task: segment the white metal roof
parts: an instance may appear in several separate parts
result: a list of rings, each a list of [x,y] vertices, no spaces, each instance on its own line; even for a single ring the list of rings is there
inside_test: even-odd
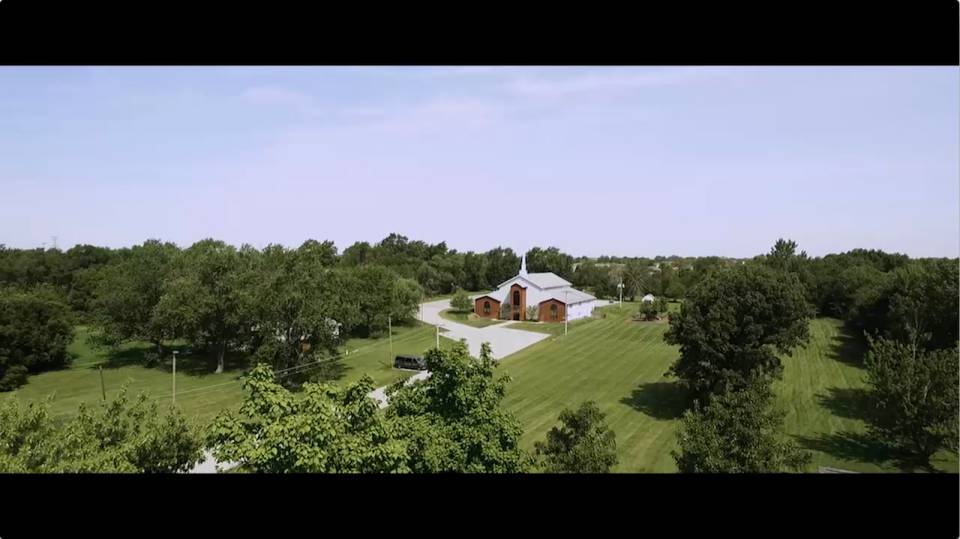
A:
[[[582,291],[570,287],[566,287],[558,290],[550,290],[549,294],[552,298],[570,305],[595,300],[595,297]]]
[[[509,279],[498,285],[498,289],[518,278],[526,280],[537,287],[543,289],[548,289],[571,286],[571,283],[551,272],[545,272],[541,273],[531,273],[518,275]]]

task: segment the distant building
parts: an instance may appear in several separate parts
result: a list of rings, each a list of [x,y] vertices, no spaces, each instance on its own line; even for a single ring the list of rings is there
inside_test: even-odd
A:
[[[597,301],[595,297],[572,287],[571,283],[551,272],[537,273],[527,273],[524,255],[518,275],[498,285],[497,290],[475,298],[475,312],[479,317],[495,319],[500,318],[501,305],[509,304],[511,308],[506,318],[514,320],[527,320],[527,307],[537,307],[537,320],[553,322],[583,318],[591,315]]]

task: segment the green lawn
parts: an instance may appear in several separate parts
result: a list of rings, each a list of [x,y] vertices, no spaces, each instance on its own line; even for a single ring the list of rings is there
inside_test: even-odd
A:
[[[451,309],[447,309],[438,313],[442,318],[474,327],[481,328],[500,323],[500,320],[481,318],[470,312],[459,312]]]
[[[172,378],[169,360],[153,368],[143,367],[143,353],[152,348],[146,343],[128,343],[115,351],[90,346],[86,341],[87,329],[79,327],[74,341],[67,349],[76,357],[69,368],[29,376],[27,384],[9,394],[28,402],[39,401],[54,393],[51,412],[59,418],[75,414],[81,402],[96,403],[102,399],[99,368],[103,366],[103,379],[108,399],[114,397],[124,383],[128,383],[131,397],[144,391],[164,408],[171,402]],[[228,358],[225,373],[213,374],[215,364],[208,358],[183,354],[178,358],[177,383],[177,403],[187,415],[207,423],[222,409],[237,409],[243,397],[240,379],[247,364],[241,358]],[[349,383],[368,373],[378,387],[409,376],[413,373],[392,368],[391,344],[387,338],[373,339],[349,339],[341,351],[341,359],[334,370],[338,376],[334,383]],[[394,326],[393,354],[420,354],[436,344],[435,330],[432,325]],[[454,341],[441,336],[441,346],[449,347]]]
[[[529,449],[556,423],[560,410],[590,399],[597,401],[616,435],[620,463],[616,472],[672,472],[677,470],[669,451],[675,448],[675,428],[683,406],[683,393],[666,373],[679,352],[661,340],[668,324],[636,322],[629,320],[634,310],[612,306],[599,310],[605,316],[571,328],[569,334],[553,337],[504,359],[500,370],[512,376],[504,403],[524,425],[523,446]],[[845,336],[836,320],[818,319],[811,323],[811,339],[807,347],[785,359],[784,379],[775,385],[781,404],[788,412],[784,429],[815,455],[810,471],[821,465],[863,471],[898,471],[896,465],[884,459],[884,453],[864,438],[865,427],[853,403],[862,384],[862,369],[853,363],[859,351],[855,341]],[[957,471],[957,457],[945,454],[934,464],[943,470]],[[539,324],[525,323],[532,329]]]
[[[89,346],[84,338],[89,334],[86,328],[79,327],[74,341],[67,349],[76,357],[69,368],[28,376],[28,383],[12,393],[24,401],[38,401],[54,394],[51,411],[57,418],[75,414],[81,401],[95,404],[102,399],[99,368],[102,367],[104,385],[108,399],[114,397],[124,383],[128,384],[128,393],[132,398],[142,391],[157,400],[162,409],[171,402],[172,377],[169,363],[152,368],[142,367],[143,353],[151,348],[147,343],[126,344],[116,351]],[[185,356],[178,358],[177,389],[177,403],[189,416],[195,416],[202,421],[210,421],[222,408],[238,406],[242,395],[239,379],[243,368],[243,363],[231,358],[224,373],[213,374],[215,366],[208,358]]]
[[[886,450],[867,435],[864,419],[866,409],[864,383],[865,372],[861,366],[864,343],[843,331],[840,320],[818,319],[811,324],[809,341],[807,346],[786,359],[783,379],[774,384],[787,415],[785,419],[785,429],[804,447],[813,453],[813,466],[827,466],[863,472],[885,472],[899,469]],[[943,450],[931,460],[936,468],[954,473],[958,471],[957,457]]]
[[[434,326],[417,323],[415,326],[393,326],[393,355],[388,338],[366,339],[349,339],[341,351],[350,351],[341,357],[343,368],[342,377],[337,379],[337,383],[347,383],[358,379],[366,374],[373,378],[375,387],[386,385],[414,374],[410,371],[403,371],[393,368],[393,360],[396,355],[421,355],[428,349],[436,346],[436,331]],[[455,341],[441,335],[440,339],[441,347],[447,348],[453,345]]]

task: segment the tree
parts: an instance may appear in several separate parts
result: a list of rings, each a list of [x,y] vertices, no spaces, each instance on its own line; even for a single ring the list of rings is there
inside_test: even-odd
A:
[[[538,312],[539,310],[537,305],[531,305],[526,308],[526,320],[538,320]]]
[[[650,288],[650,283],[653,279],[651,278],[649,265],[635,260],[629,262],[624,266],[622,275],[624,288],[623,289],[623,295],[627,300],[631,300]]]
[[[801,472],[811,459],[809,453],[804,452],[779,432],[782,426],[784,412],[773,408],[771,391],[767,384],[753,384],[745,388],[717,395],[705,409],[695,402],[693,410],[687,410],[681,419],[677,435],[679,450],[671,452],[681,473],[776,473],[792,471]]]
[[[663,296],[670,298],[677,299],[681,298],[685,295],[685,290],[682,284],[679,279],[673,278],[669,283],[663,292]]]
[[[408,385],[401,381],[387,389],[390,405],[385,413],[407,444],[408,465],[412,471],[430,473],[450,472],[473,473],[517,473],[526,471],[530,464],[530,456],[520,448],[521,426],[514,416],[500,407],[509,377],[494,378],[495,365],[487,342],[482,345],[479,359],[471,358],[464,343],[459,343],[448,349],[430,349],[424,354],[431,377]]]
[[[174,405],[164,414],[160,414],[156,402],[150,401],[142,393],[132,404],[128,403],[126,386],[116,398],[93,407],[81,404],[78,415],[64,423],[51,417],[49,410],[51,399],[46,402],[25,405],[12,398],[0,403],[0,472],[63,473],[166,473],[187,471],[202,458],[202,437],[197,427],[189,423]]]
[[[443,275],[435,268],[426,262],[420,264],[416,274],[416,279],[418,283],[424,290],[429,295],[437,294],[441,290]]]
[[[423,289],[413,279],[403,278],[397,278],[392,281],[391,303],[389,309],[392,318],[398,322],[403,323],[413,320],[414,316],[418,309],[419,305],[424,293]]]
[[[520,257],[516,255],[512,249],[508,248],[497,247],[488,251],[483,255],[487,262],[487,281],[490,286],[496,286],[517,274],[521,262]]]
[[[37,285],[30,288],[0,287],[0,391],[11,390],[24,383],[27,374],[66,365],[71,360],[66,348],[73,338],[73,317],[61,294],[49,285]]]
[[[914,342],[907,343],[881,338],[871,339],[865,361],[872,414],[870,425],[871,433],[908,455],[909,459],[929,469],[931,456],[942,447],[957,451],[960,392],[957,375],[960,365],[957,348],[932,351],[927,351]]]
[[[660,297],[652,301],[644,301],[640,303],[638,310],[638,314],[637,318],[648,321],[658,320],[659,314],[666,311],[666,304]]]
[[[389,425],[378,412],[377,403],[367,395],[373,388],[373,381],[366,376],[357,381],[342,387],[326,384],[305,383],[300,394],[294,394],[275,382],[272,369],[264,363],[256,366],[244,380],[243,387],[249,391],[237,415],[227,411],[217,417],[209,432],[208,440],[217,459],[239,463],[247,471],[262,473],[367,473],[408,471],[405,444],[394,436]]]
[[[930,350],[952,348],[957,345],[960,326],[960,305],[957,300],[960,290],[960,266],[956,260],[943,259],[913,261],[891,272],[887,331],[890,337],[905,341],[918,339],[918,343]]]
[[[143,340],[153,343],[157,348],[158,355],[162,355],[162,342],[172,336],[171,330],[163,325],[157,316],[156,309],[163,294],[164,282],[171,270],[171,264],[180,251],[175,245],[154,240],[149,240],[133,248],[119,261],[100,270],[101,276],[92,302],[96,324],[102,329],[104,341],[114,345],[131,340]]]
[[[313,251],[316,246],[309,246],[290,251],[278,245],[269,245],[260,253],[255,262],[247,268],[253,275],[243,280],[256,283],[249,293],[241,296],[248,304],[240,306],[255,322],[255,357],[257,361],[268,363],[276,369],[283,369],[314,362],[335,353],[340,341],[341,321],[349,317],[345,307],[337,298],[342,291],[341,283],[336,272],[329,268],[329,260]],[[296,384],[298,377],[289,377],[284,379]]]
[[[502,302],[500,309],[500,319],[507,320],[512,319],[512,305],[507,302]]]
[[[550,247],[546,249],[542,249],[538,247],[534,247],[526,253],[526,259],[528,271],[532,273],[537,272],[552,272],[565,279],[571,280],[573,274],[573,256],[560,252],[557,247]]]
[[[341,264],[348,266],[359,266],[367,263],[371,255],[372,246],[367,242],[357,242],[345,249],[340,260]]]
[[[388,316],[397,321],[410,319],[416,311],[424,290],[415,282],[409,279],[399,278],[392,270],[380,265],[366,265],[349,271],[347,278],[348,283],[340,293],[351,300],[356,310],[357,326],[362,330],[362,334],[368,335],[386,329],[388,324]]]
[[[319,243],[317,240],[309,239],[304,242],[296,251],[298,258],[304,261],[309,260],[312,267],[333,267],[337,262],[337,249],[334,243],[328,240]]]
[[[484,290],[490,288],[491,285],[488,280],[487,273],[489,264],[488,259],[485,255],[472,252],[467,252],[463,259],[464,287],[470,290]]]
[[[576,410],[564,409],[559,418],[562,425],[553,427],[547,434],[545,442],[536,442],[535,447],[536,454],[542,461],[543,471],[557,473],[607,473],[617,462],[615,433],[608,428],[604,420],[605,416],[594,401],[585,401]]]
[[[458,289],[451,300],[450,303],[453,309],[459,312],[469,312],[473,310],[473,303],[467,294],[463,289]]]
[[[744,265],[710,273],[693,290],[689,291],[678,315],[672,316],[665,340],[680,347],[680,357],[670,371],[679,378],[681,384],[692,391],[692,396],[707,400],[710,394],[745,386],[755,378],[779,377],[782,367],[776,352],[785,353],[807,340],[810,309],[805,299],[803,287],[795,276],[754,264]]]
[[[182,252],[177,259],[175,268],[164,283],[162,297],[156,308],[159,322],[171,334],[188,339],[194,343],[212,346],[216,353],[218,374],[223,371],[225,356],[228,349],[239,346],[249,335],[254,325],[243,306],[251,303],[242,296],[252,290],[256,283],[243,281],[256,277],[248,268],[254,263],[256,251],[246,246],[241,254],[234,247],[217,240],[207,239],[198,242]]]

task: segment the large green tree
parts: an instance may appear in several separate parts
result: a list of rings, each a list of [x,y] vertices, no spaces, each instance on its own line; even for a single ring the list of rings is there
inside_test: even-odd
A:
[[[284,369],[320,360],[333,354],[340,342],[342,321],[349,317],[346,306],[338,297],[343,291],[339,273],[330,268],[330,260],[315,250],[320,244],[305,244],[296,250],[288,250],[278,245],[270,245],[263,249],[254,265],[247,268],[255,275],[247,281],[256,283],[250,292],[242,296],[249,304],[243,306],[255,322],[256,360],[267,362],[276,369]]]
[[[463,262],[463,270],[464,278],[463,287],[470,290],[484,290],[493,286],[488,280],[487,274],[489,262],[486,256],[472,252],[469,252],[464,255]]]
[[[214,351],[217,361],[216,373],[223,372],[226,352],[231,348],[240,346],[250,335],[255,323],[246,308],[251,302],[243,296],[250,293],[256,284],[255,275],[250,269],[256,258],[256,251],[246,246],[241,251],[218,240],[207,239],[198,242],[186,249],[177,257],[176,266],[164,283],[163,294],[156,310],[159,323],[174,335],[185,338],[194,343],[208,346]]]
[[[49,285],[37,285],[29,288],[0,286],[0,391],[11,390],[25,382],[27,373],[63,366],[71,360],[66,348],[73,338],[73,317],[62,295]]]
[[[543,249],[539,247],[535,247],[527,251],[526,256],[527,268],[529,272],[552,272],[565,279],[570,280],[573,278],[573,256],[562,252],[556,247],[550,247]]]
[[[559,414],[560,425],[554,427],[547,433],[545,441],[538,441],[535,445],[535,451],[543,471],[557,473],[607,473],[618,462],[616,449],[615,434],[606,424],[604,415],[594,401],[584,401],[577,410],[565,409]]]
[[[802,472],[811,459],[810,454],[801,450],[781,432],[784,412],[774,407],[772,393],[767,384],[752,384],[747,387],[717,395],[705,409],[696,402],[693,409],[685,412],[678,429],[678,450],[671,452],[681,473],[776,473],[793,471]]]
[[[273,370],[261,363],[245,378],[243,384],[248,393],[237,415],[227,411],[217,417],[209,432],[208,441],[219,460],[239,463],[244,471],[267,473],[303,473],[308,472],[351,473],[408,472],[405,444],[393,435],[389,425],[378,411],[377,403],[367,395],[374,388],[369,376],[342,387],[326,384],[305,383],[300,394],[293,393],[274,381]]]
[[[871,406],[871,432],[877,437],[903,452],[913,462],[929,469],[931,456],[942,447],[957,451],[958,427],[960,420],[960,365],[957,348],[929,351],[912,342],[908,343],[879,338],[872,340],[865,361]]]
[[[494,377],[496,364],[491,356],[489,345],[483,344],[479,359],[470,357],[465,345],[460,343],[449,349],[432,349],[426,352],[425,357],[431,377],[406,385],[401,381],[387,389],[390,405],[386,413],[393,420],[399,436],[406,441],[410,469],[415,472],[512,473],[524,472],[530,467],[531,459],[519,446],[522,429],[516,418],[502,408],[501,404],[509,377]]]
[[[186,420],[178,408],[172,407],[162,415],[156,403],[142,394],[132,403],[128,402],[126,386],[115,399],[92,406],[81,404],[78,415],[64,422],[51,417],[48,402],[24,404],[13,398],[0,401],[0,472],[37,473],[167,473],[187,471],[201,459],[203,440],[198,428]]]
[[[521,259],[513,250],[509,248],[497,247],[482,254],[487,261],[487,281],[492,288],[516,275],[520,267]]]
[[[148,240],[141,245],[133,247],[116,263],[101,269],[101,275],[92,304],[96,321],[103,331],[103,337],[111,344],[132,340],[144,340],[154,344],[162,356],[162,342],[172,336],[172,332],[158,318],[156,310],[164,291],[164,282],[172,269],[172,264],[180,251],[175,245],[154,240]]]
[[[916,340],[925,347],[932,350],[952,348],[957,345],[960,326],[960,304],[957,299],[960,294],[960,265],[956,259],[935,259],[914,261],[893,271],[889,289],[888,334],[892,337],[904,341]]]
[[[692,392],[692,396],[707,399],[709,395],[744,386],[756,379],[779,376],[782,369],[777,353],[786,353],[807,340],[810,309],[804,297],[804,291],[796,276],[755,264],[744,264],[736,267],[710,273],[692,290],[688,292],[679,314],[671,317],[669,330],[665,334],[666,342],[680,346],[680,357],[670,370]]]
[[[387,328],[389,316],[395,322],[407,321],[411,320],[423,295],[424,291],[414,280],[400,277],[388,268],[378,265],[366,265],[349,271],[346,275],[346,283],[341,293],[355,306],[356,322],[353,326],[359,329],[362,334],[367,335],[379,332]]]

